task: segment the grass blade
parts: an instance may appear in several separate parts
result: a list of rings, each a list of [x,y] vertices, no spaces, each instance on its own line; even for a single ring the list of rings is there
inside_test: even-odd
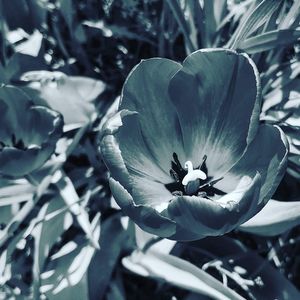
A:
[[[282,1],[283,0],[278,1],[270,0],[263,0],[254,10],[244,22],[238,27],[237,32],[235,39],[231,48],[239,48],[241,42],[244,40],[254,32],[261,26],[266,22],[267,22],[272,15],[277,9],[281,3]]]
[[[277,30],[271,31],[252,37],[245,40],[240,43],[239,48],[245,51],[250,54],[256,53],[264,51],[273,49],[279,46],[284,46],[294,42],[300,37],[300,30],[294,30],[287,29],[283,30]]]
[[[181,30],[185,40],[187,51],[190,53],[194,52],[197,48],[192,41],[189,34],[189,29],[182,10],[177,1],[178,0],[167,0],[167,4],[168,4],[178,24]]]

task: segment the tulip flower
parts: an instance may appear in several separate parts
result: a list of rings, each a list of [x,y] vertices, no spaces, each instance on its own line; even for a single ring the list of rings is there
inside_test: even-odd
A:
[[[42,166],[49,158],[55,149],[56,143],[62,133],[63,120],[60,114],[48,108],[41,106],[34,106],[24,92],[12,86],[2,86],[0,89],[0,110],[1,114],[0,127],[0,174],[8,176],[19,177],[26,175]]]
[[[185,59],[182,65],[171,60],[160,58],[144,60],[131,71],[123,88],[118,112],[109,119],[103,127],[100,139],[100,148],[105,162],[111,174],[110,185],[112,193],[117,203],[130,218],[145,231],[163,237],[176,240],[194,240],[209,236],[222,235],[232,230],[256,214],[270,199],[281,179],[286,168],[287,152],[287,141],[281,129],[275,126],[259,124],[261,97],[259,74],[253,61],[245,54],[223,49],[205,49],[194,52]]]

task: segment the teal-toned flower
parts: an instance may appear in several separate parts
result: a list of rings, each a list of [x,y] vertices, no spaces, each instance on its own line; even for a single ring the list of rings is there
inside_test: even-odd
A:
[[[2,86],[0,89],[0,111],[1,115],[0,124],[0,174],[8,176],[18,177],[26,175],[42,166],[55,150],[56,143],[62,133],[63,120],[60,114],[48,108],[41,106],[34,106],[24,92],[12,86]]]
[[[145,60],[136,66],[129,75],[124,85],[118,112],[107,121],[102,130],[100,145],[103,157],[111,175],[110,185],[113,196],[125,213],[144,230],[160,236],[178,240],[193,240],[208,236],[221,235],[232,230],[247,220],[259,211],[271,197],[280,181],[286,168],[287,144],[284,134],[277,126],[259,124],[259,117],[261,101],[259,74],[253,62],[247,55],[224,49],[208,49],[194,52],[186,58],[182,65],[168,59],[156,58]]]

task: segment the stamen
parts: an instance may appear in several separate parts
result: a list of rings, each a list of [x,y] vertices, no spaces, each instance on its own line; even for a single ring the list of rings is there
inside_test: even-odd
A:
[[[179,178],[178,174],[172,169],[170,169],[170,174],[173,179],[177,182],[181,181],[179,179]]]
[[[213,180],[213,176],[208,176],[208,170],[206,165],[207,155],[204,155],[201,163],[198,168],[194,169],[193,165],[191,161],[186,161],[183,168],[179,160],[178,155],[174,152],[172,156],[174,160],[171,160],[170,176],[173,180],[173,182],[165,184],[165,187],[176,197],[186,195],[196,195],[204,198],[211,199],[210,197],[221,196],[225,195],[226,193],[213,186],[217,183],[224,178],[222,177]]]
[[[178,156],[174,151],[173,156],[174,160],[180,171],[183,171],[183,169],[180,162],[178,158]]]

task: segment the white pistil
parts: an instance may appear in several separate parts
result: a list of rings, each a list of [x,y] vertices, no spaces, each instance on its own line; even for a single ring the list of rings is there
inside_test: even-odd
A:
[[[191,161],[187,161],[186,163],[185,161],[185,168],[186,168],[188,172],[185,176],[182,181],[182,184],[185,186],[187,186],[189,182],[192,182],[199,179],[204,180],[207,178],[207,175],[202,171],[198,169],[193,170],[193,165]]]

